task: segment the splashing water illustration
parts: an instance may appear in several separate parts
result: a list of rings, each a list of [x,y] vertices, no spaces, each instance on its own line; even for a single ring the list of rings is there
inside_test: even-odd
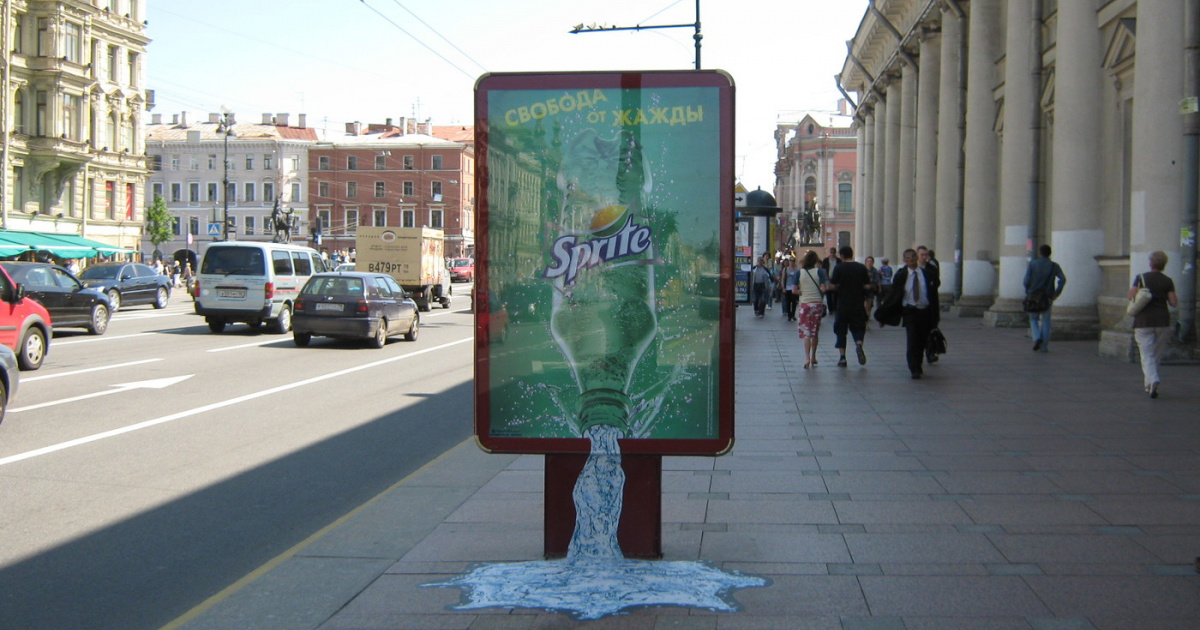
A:
[[[459,576],[443,582],[424,584],[430,587],[460,587],[464,589],[464,602],[451,608],[459,611],[494,607],[542,609],[565,612],[580,620],[593,620],[638,607],[668,605],[699,608],[732,613],[740,609],[729,595],[737,589],[767,585],[764,578],[723,571],[700,562],[631,560],[623,557],[616,539],[624,484],[619,445],[620,429],[609,425],[593,425],[586,433],[593,446],[573,492],[577,516],[576,527],[565,560],[480,565]]]

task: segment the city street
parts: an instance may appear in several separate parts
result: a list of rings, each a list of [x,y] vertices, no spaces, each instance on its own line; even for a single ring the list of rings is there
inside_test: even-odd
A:
[[[422,313],[421,332],[416,343],[393,337],[383,350],[317,337],[308,348],[296,348],[290,336],[256,332],[241,324],[212,335],[185,292],[178,289],[164,311],[140,305],[117,312],[103,337],[67,330],[55,334],[43,369],[24,373],[0,433],[0,628],[156,628],[170,621],[307,538],[466,438],[471,433],[472,325],[467,285],[458,284],[452,308]]]

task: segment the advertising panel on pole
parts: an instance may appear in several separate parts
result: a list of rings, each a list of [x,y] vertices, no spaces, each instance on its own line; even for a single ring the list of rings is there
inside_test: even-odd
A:
[[[476,264],[476,436],[485,451],[522,453],[587,453],[590,445],[583,435],[593,425],[618,426],[624,453],[712,455],[726,452],[733,443],[734,222],[733,218],[734,92],[732,78],[720,71],[671,72],[518,73],[484,75],[475,92],[478,229]]]

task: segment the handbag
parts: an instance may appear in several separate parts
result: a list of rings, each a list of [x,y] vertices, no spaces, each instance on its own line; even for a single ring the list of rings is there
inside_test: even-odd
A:
[[[1126,311],[1127,315],[1136,317],[1146,306],[1151,301],[1153,297],[1149,289],[1146,287],[1143,275],[1138,275],[1138,282],[1139,288],[1134,297],[1129,301]]]
[[[947,341],[940,329],[935,327],[930,331],[927,343],[926,350],[928,354],[939,355],[947,353]]]
[[[1027,294],[1022,303],[1024,311],[1032,313],[1043,312],[1049,309],[1051,305],[1051,301],[1048,292],[1038,289]]]

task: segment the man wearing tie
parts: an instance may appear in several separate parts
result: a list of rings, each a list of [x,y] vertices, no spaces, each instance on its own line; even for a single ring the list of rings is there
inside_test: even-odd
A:
[[[906,329],[908,366],[913,379],[921,379],[923,372],[923,362],[926,357],[926,347],[930,331],[938,325],[940,314],[938,295],[940,280],[937,267],[930,265],[920,266],[916,250],[908,249],[902,254],[905,266],[895,273],[891,289],[884,302],[877,311],[876,318],[881,324],[888,323],[893,325],[902,321]],[[889,314],[901,314],[896,322]]]

